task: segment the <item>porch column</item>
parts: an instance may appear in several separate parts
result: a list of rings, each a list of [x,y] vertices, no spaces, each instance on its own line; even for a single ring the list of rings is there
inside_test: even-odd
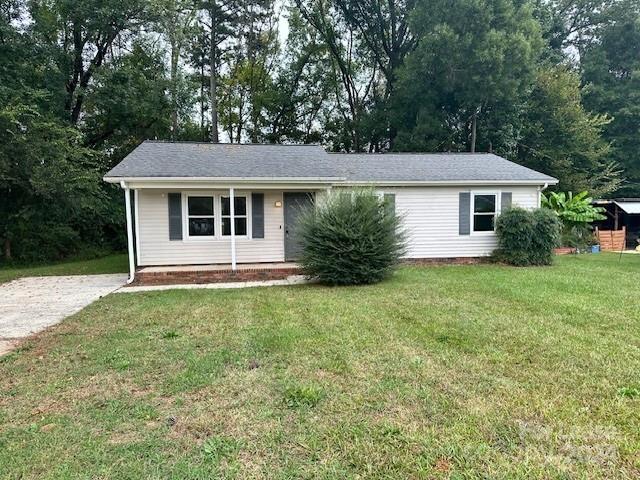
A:
[[[230,210],[230,224],[231,246],[231,259],[232,271],[236,271],[236,254],[235,231],[235,211],[234,188],[229,188]]]
[[[133,282],[135,275],[135,260],[134,255],[133,232],[133,228],[131,204],[131,198],[130,189],[124,181],[120,184],[124,190],[126,219],[127,241],[129,268],[129,278],[126,283]]]

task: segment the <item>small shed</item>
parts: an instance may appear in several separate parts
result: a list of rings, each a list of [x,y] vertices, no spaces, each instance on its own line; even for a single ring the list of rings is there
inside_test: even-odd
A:
[[[599,240],[603,249],[610,250],[635,249],[639,243],[640,235],[640,198],[616,198],[618,199],[598,200],[594,201],[595,205],[605,208],[606,219],[600,221],[594,222]]]

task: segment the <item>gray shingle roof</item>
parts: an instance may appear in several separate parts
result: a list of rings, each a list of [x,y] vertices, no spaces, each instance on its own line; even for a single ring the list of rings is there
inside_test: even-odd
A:
[[[145,141],[104,177],[112,181],[122,178],[212,178],[291,179],[295,178],[333,181],[385,183],[400,182],[441,182],[534,181],[556,183],[554,178],[514,163],[496,155],[483,153],[443,153],[329,154],[319,145],[278,145],[187,143],[176,143]]]
[[[225,177],[236,178],[313,178],[336,177],[336,173],[325,150],[320,145],[291,145],[221,144],[186,142],[171,143],[167,142],[145,141],[109,172],[105,177],[210,177],[221,178]]]
[[[527,181],[556,182],[554,178],[507,160],[494,154],[482,153],[387,153],[383,154],[329,154],[348,180],[356,182],[383,182],[398,181],[402,182],[419,181],[431,182],[480,181],[508,181],[512,180]]]

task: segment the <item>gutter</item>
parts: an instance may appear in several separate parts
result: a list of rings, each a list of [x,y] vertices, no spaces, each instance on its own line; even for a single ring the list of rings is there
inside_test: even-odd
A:
[[[102,177],[106,182],[113,183],[134,182],[153,182],[159,185],[171,182],[217,182],[223,185],[252,184],[308,184],[312,183],[347,186],[385,186],[389,187],[412,186],[455,186],[478,185],[500,185],[527,186],[544,184],[543,191],[549,184],[554,185],[558,183],[558,179],[518,180],[455,180],[433,181],[403,181],[399,180],[367,181],[350,181],[345,178],[334,177],[308,178],[290,178],[274,177],[270,178],[226,177],[106,177]]]
[[[540,185],[537,189],[538,195],[538,208],[542,207],[541,206],[541,198],[542,192],[548,188],[549,184],[547,181],[541,188]],[[557,179],[556,182],[553,184],[557,184],[558,183]]]

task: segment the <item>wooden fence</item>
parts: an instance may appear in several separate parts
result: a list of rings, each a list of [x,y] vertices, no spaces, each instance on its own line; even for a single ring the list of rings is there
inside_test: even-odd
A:
[[[596,235],[600,244],[601,250],[606,251],[620,251],[625,248],[626,236],[626,228],[623,226],[621,230],[601,230],[596,227]]]

